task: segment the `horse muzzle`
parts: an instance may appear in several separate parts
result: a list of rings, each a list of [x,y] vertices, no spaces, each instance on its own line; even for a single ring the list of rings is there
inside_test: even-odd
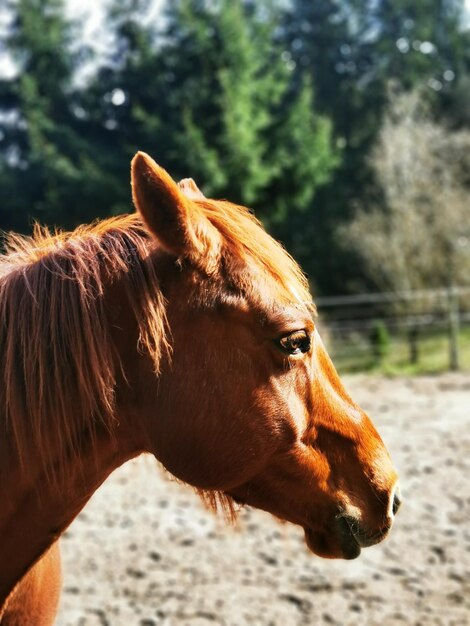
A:
[[[350,553],[360,553],[361,548],[366,548],[381,542],[389,533],[391,526],[391,522],[386,525],[375,532],[370,532],[362,526],[358,520],[350,516],[339,516],[336,521],[337,531],[341,537],[345,552]]]
[[[363,528],[357,519],[350,516],[338,515],[333,521],[327,532],[315,529],[305,528],[305,536],[307,545],[312,552],[324,558],[336,558],[350,560],[357,558],[361,554],[361,549],[378,543],[386,537],[390,528],[390,524],[376,532],[372,533]]]
[[[390,514],[384,517],[384,523],[380,528],[372,530],[359,518],[341,509],[334,518],[327,532],[323,530],[315,530],[311,528],[305,528],[305,536],[307,545],[311,551],[320,556],[328,558],[341,558],[349,560],[357,558],[360,554],[362,549],[379,543],[387,537],[392,526],[394,517],[401,505],[401,497],[396,489],[390,507]]]
[[[392,526],[394,518],[402,503],[399,488],[395,488],[390,505],[389,514],[385,519],[385,523],[378,530],[372,531],[365,526],[359,519],[354,516],[343,513],[338,515],[336,519],[337,530],[342,540],[344,550],[346,554],[354,554],[353,558],[359,555],[361,548],[369,547],[379,543],[387,537]]]

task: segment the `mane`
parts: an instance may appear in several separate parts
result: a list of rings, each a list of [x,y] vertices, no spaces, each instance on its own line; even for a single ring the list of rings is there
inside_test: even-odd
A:
[[[11,431],[23,470],[27,471],[27,459],[32,449],[38,454],[48,478],[54,482],[65,467],[66,459],[79,454],[81,440],[85,435],[94,438],[98,427],[112,430],[115,420],[115,383],[120,369],[109,333],[109,315],[103,298],[105,286],[119,278],[136,317],[140,332],[140,346],[150,354],[157,372],[162,354],[166,347],[164,302],[153,266],[147,260],[149,256],[149,237],[136,214],[113,218],[78,228],[71,233],[53,232],[36,224],[32,237],[9,234],[5,237],[6,254],[0,258],[0,411],[5,414],[6,428]],[[57,466],[51,467],[50,449],[58,451]]]
[[[237,275],[239,288],[256,298],[256,290],[258,286],[253,284],[251,276],[246,271],[246,265],[258,268],[258,275],[271,278],[269,291],[276,302],[302,304],[314,309],[308,281],[297,262],[291,257],[284,247],[267,233],[261,223],[247,208],[225,201],[218,201],[205,199],[194,201],[201,212],[223,236],[225,245],[231,264],[239,262],[240,271],[235,267],[230,268],[229,273]]]

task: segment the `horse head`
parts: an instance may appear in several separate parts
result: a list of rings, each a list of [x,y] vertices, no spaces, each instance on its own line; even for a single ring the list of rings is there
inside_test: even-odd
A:
[[[308,547],[319,556],[335,558],[355,558],[363,547],[379,542],[387,535],[400,502],[395,471],[386,448],[368,416],[347,394],[318,334],[314,308],[305,278],[292,258],[265,231],[247,210],[227,202],[205,199],[191,180],[179,185],[147,155],[138,152],[132,163],[133,200],[152,238],[158,243],[150,253],[158,272],[166,305],[166,316],[171,353],[162,362],[158,376],[149,364],[136,366],[138,373],[134,378],[139,408],[139,425],[145,439],[145,448],[156,456],[172,474],[207,494],[221,494],[235,501],[250,504],[304,528]]]

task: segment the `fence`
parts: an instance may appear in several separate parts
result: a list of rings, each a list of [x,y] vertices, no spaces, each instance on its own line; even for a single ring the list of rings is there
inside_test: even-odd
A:
[[[319,326],[328,348],[338,368],[343,371],[357,371],[377,368],[389,371],[400,370],[422,372],[436,372],[448,369],[461,369],[470,370],[470,287],[454,287],[446,289],[385,293],[376,293],[320,298],[316,299],[319,315]]]

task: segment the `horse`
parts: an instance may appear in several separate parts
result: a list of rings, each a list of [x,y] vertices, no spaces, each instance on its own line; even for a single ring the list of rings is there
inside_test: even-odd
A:
[[[348,396],[322,342],[316,324],[316,313],[305,275],[284,248],[269,235],[248,209],[226,201],[207,199],[190,178],[178,183],[146,153],[138,152],[131,163],[131,185],[136,212],[81,226],[69,234],[36,226],[31,237],[8,234],[5,253],[0,259],[0,489],[2,496],[0,511],[0,624],[52,625],[60,590],[60,562],[56,541],[112,470],[141,453],[152,453],[172,475],[196,489],[207,502],[233,516],[238,506],[251,505],[303,528],[308,550],[321,557],[352,559],[387,536],[400,503],[397,474],[385,446],[367,414]]]
[[[0,626],[50,626],[54,623],[59,603],[62,580],[59,544],[55,542],[21,580],[9,596],[4,608],[0,607]]]

